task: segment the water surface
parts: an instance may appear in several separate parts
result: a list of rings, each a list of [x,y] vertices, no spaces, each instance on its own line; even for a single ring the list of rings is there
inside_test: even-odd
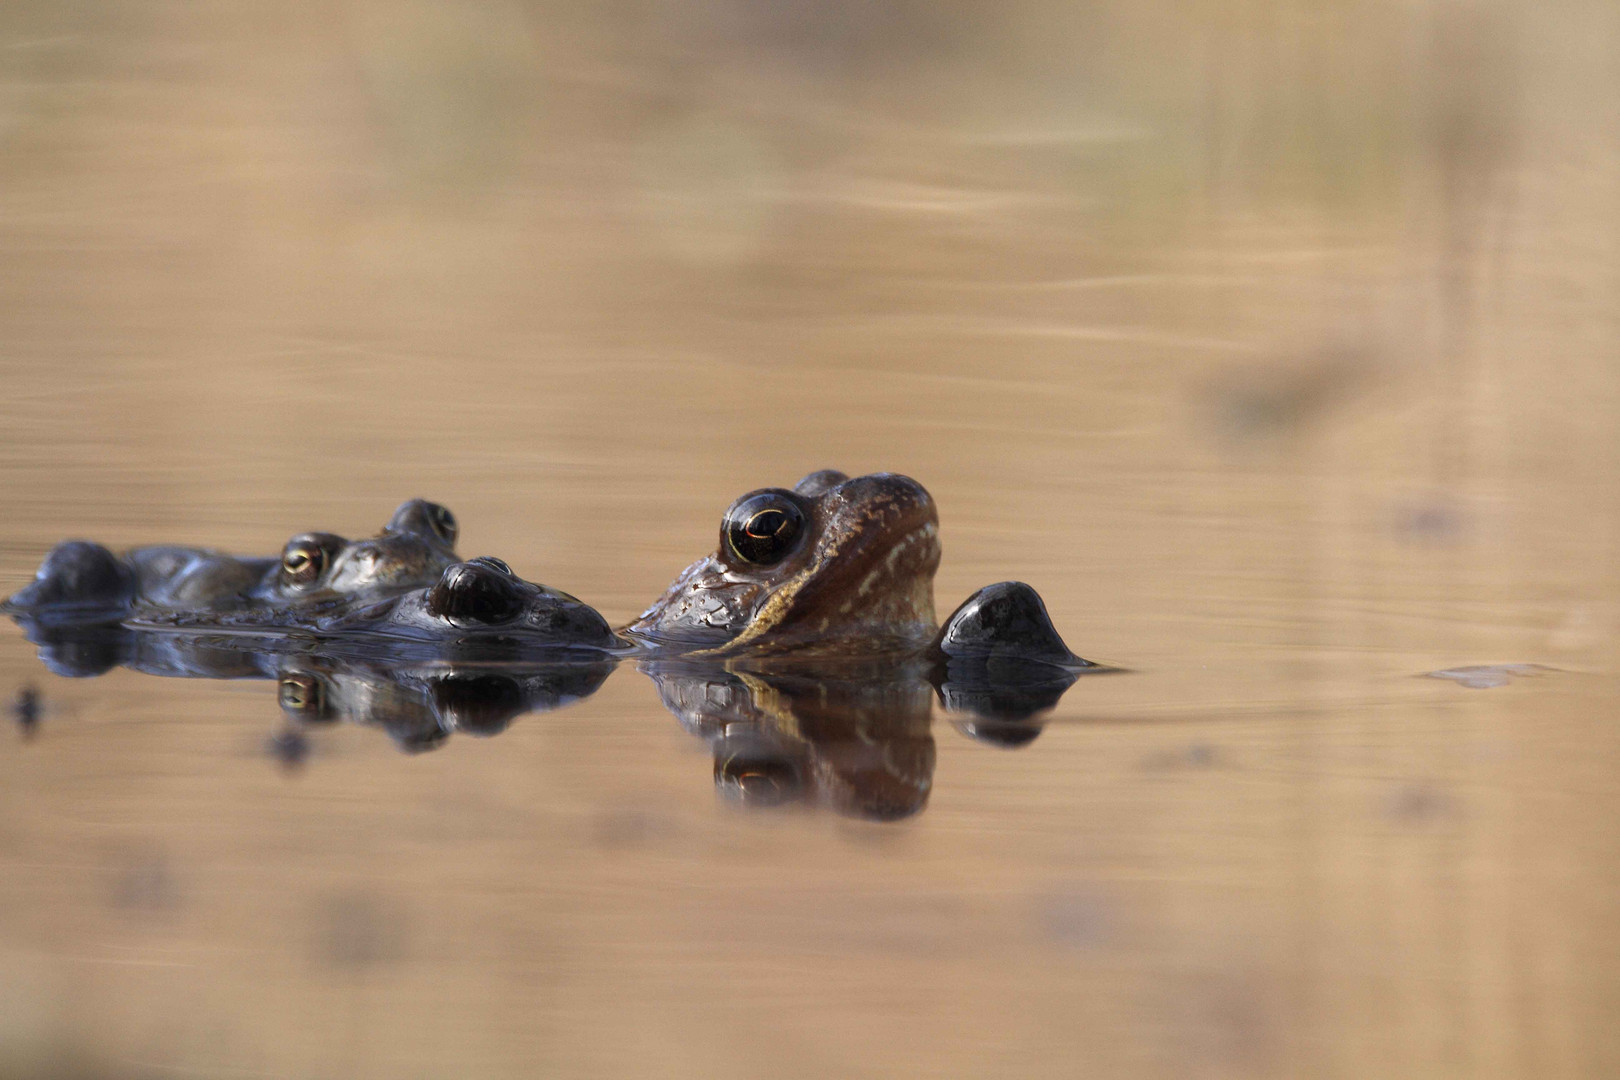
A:
[[[410,755],[373,726],[321,728],[294,769],[266,749],[285,724],[269,681],[49,676],[19,632],[0,634],[0,689],[38,688],[38,729],[0,742],[0,1076],[1607,1076],[1620,1066],[1616,831],[1620,268],[1612,10],[1358,4],[1336,13],[1105,10],[1085,20],[1030,2],[994,20],[909,13],[820,36],[784,6],[751,21],[721,2],[678,20],[655,5],[606,23],[550,10],[413,2],[409,19],[363,3],[333,19],[256,6],[101,16],[24,2],[5,18],[0,216],[0,592],[19,586],[55,540],[176,541],[265,554],[308,527],[364,535],[410,495],[453,507],[465,555],[493,554],[628,621],[713,540],[733,497],[822,468],[904,471],[929,487],[942,513],[941,611],[993,580],[1032,582],[1076,652],[1132,670],[1074,686],[1030,744],[1009,750],[967,736],[935,710],[927,806],[897,821],[866,821],[820,801],[760,809],[717,790],[710,746],[670,716],[652,680],[627,667],[582,702]]]

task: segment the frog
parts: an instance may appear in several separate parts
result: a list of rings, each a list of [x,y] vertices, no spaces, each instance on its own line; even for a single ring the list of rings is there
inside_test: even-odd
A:
[[[290,538],[277,558],[236,556],[206,547],[155,545],[134,548],[120,555],[99,543],[73,539],[56,545],[45,558],[31,583],[0,605],[0,611],[39,623],[109,623],[127,620],[155,624],[237,626],[276,626],[294,617],[301,609],[388,595],[426,584],[456,559],[454,547],[459,529],[455,516],[443,505],[417,498],[401,504],[376,536],[353,541],[328,532],[305,532]]]
[[[619,656],[631,650],[596,609],[564,591],[520,578],[505,561],[488,555],[446,566],[435,583],[369,604],[316,613],[305,628],[327,641],[372,639],[402,648],[414,646],[448,656],[478,656],[488,659],[565,652]]]
[[[809,474],[791,488],[762,488],[737,498],[722,516],[718,549],[688,566],[658,599],[621,632],[648,653],[719,657],[746,654],[856,652],[865,654],[914,651],[927,646],[936,632],[932,579],[940,561],[937,511],[931,495],[916,481],[896,473],[879,473],[853,478],[829,468]]]
[[[659,599],[619,632],[646,654],[727,660],[781,656],[912,656],[967,673],[973,667],[1026,663],[1079,671],[1099,667],[1068,650],[1037,592],[1025,582],[999,582],[976,591],[941,624],[936,619],[933,580],[942,556],[935,500],[919,482],[897,473],[877,473],[853,478],[833,468],[808,473],[791,488],[762,488],[740,496],[722,515],[717,548],[682,571]]]

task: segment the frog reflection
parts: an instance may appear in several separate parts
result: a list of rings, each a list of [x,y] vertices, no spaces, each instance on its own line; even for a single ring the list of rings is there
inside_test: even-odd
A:
[[[1040,718],[1082,674],[1076,669],[1017,657],[941,653],[936,656],[882,657],[863,660],[786,658],[649,660],[642,663],[671,712],[712,747],[717,787],[747,806],[800,802],[827,806],[842,814],[882,821],[900,820],[922,811],[930,796],[935,755],[930,713],[936,699],[962,733],[1006,747],[1027,744],[1040,732]],[[91,676],[118,666],[160,677],[274,680],[286,725],[271,744],[283,764],[302,763],[318,728],[340,721],[382,728],[403,750],[418,752],[439,747],[453,734],[498,735],[523,713],[563,708],[594,693],[622,658],[618,653],[562,651],[501,660],[479,650],[479,660],[455,659],[441,650],[410,654],[395,642],[371,652],[348,640],[334,642],[282,633],[259,635],[152,631],[123,626],[33,627],[43,661],[60,675]]]
[[[732,671],[716,667],[653,664],[646,667],[666,705],[688,731],[706,740],[712,747],[716,787],[746,806],[772,806],[793,802],[827,805],[843,815],[895,821],[918,813],[926,804],[932,784],[935,748],[930,728],[930,685],[902,667],[866,664],[835,668],[764,673]]]
[[[289,735],[339,721],[382,727],[405,750],[420,751],[438,746],[454,732],[483,736],[499,734],[520,714],[563,708],[593,694],[616,665],[615,657],[598,653],[543,654],[525,661],[458,663],[433,650],[412,656],[401,650],[333,649],[327,641],[281,633],[257,635],[156,631],[121,625],[67,626],[24,622],[47,668],[64,677],[92,677],[120,667],[158,677],[274,680],[281,709],[291,725],[280,740],[291,747],[305,744]]]
[[[655,682],[665,705],[688,731],[710,743],[717,789],[743,805],[759,807],[796,803],[825,806],[843,815],[879,821],[897,821],[917,814],[928,804],[935,758],[930,709],[935,698],[963,735],[1009,749],[1029,744],[1040,734],[1043,716],[1081,675],[1074,669],[1045,664],[1035,671],[961,656],[951,659],[892,658],[862,661],[792,660],[716,664],[687,661],[644,662],[641,667]]]
[[[382,728],[402,749],[414,753],[437,748],[455,732],[484,738],[502,733],[521,714],[554,710],[578,702],[595,692],[613,669],[612,661],[486,668],[439,665],[402,666],[385,662],[323,657],[301,657],[283,665],[278,677],[278,702],[289,723],[300,729],[343,721]]]

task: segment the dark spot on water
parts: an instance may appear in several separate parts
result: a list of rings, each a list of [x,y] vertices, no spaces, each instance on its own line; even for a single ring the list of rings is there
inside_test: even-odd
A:
[[[295,727],[287,727],[267,739],[266,748],[270,755],[288,772],[298,771],[305,764],[310,752],[309,738],[303,731]]]
[[[1149,755],[1143,759],[1143,768],[1154,771],[1185,769],[1206,769],[1220,765],[1221,757],[1214,744],[1199,741],[1184,746],[1168,748]]]
[[[1193,970],[1161,987],[1165,1000],[1163,1021],[1183,1066],[1179,1075],[1230,1076],[1270,1075],[1277,1042],[1277,1005],[1271,983],[1261,971],[1240,967],[1233,969]],[[1240,965],[1247,958],[1229,958]]]
[[[594,824],[594,838],[598,847],[611,850],[641,849],[651,847],[668,838],[672,830],[666,817],[644,808],[613,808],[600,812]]]
[[[1388,799],[1386,810],[1387,816],[1399,823],[1417,825],[1426,824],[1447,816],[1453,809],[1453,802],[1446,793],[1434,785],[1425,783],[1413,783],[1403,785],[1395,790]]]
[[[109,906],[122,911],[149,916],[164,915],[177,910],[181,904],[181,891],[166,856],[161,850],[139,847],[111,849],[106,858]]]
[[[36,688],[30,685],[24,685],[17,691],[13,705],[14,718],[24,739],[32,738],[38,729],[40,717],[40,696]]]
[[[1405,538],[1416,541],[1447,542],[1457,540],[1465,530],[1465,520],[1461,510],[1442,500],[1435,499],[1421,502],[1399,509],[1396,518],[1396,531]]]
[[[1086,890],[1070,888],[1055,890],[1039,898],[1036,906],[1035,919],[1040,934],[1044,939],[1072,947],[1089,947],[1104,944],[1112,934],[1110,913],[1106,903]]]
[[[1374,373],[1370,359],[1361,348],[1343,345],[1323,349],[1312,355],[1293,358],[1288,363],[1274,363],[1232,375],[1206,390],[1215,429],[1225,441],[1233,443],[1274,438],[1315,427],[1370,382]]]
[[[318,901],[311,917],[314,959],[320,966],[344,971],[364,971],[386,964],[397,963],[405,957],[406,930],[404,917],[397,908],[376,896],[364,893],[345,893],[330,896]]]

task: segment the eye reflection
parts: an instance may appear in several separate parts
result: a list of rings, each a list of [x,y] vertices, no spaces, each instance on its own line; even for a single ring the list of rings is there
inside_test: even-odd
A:
[[[748,746],[729,753],[717,754],[714,767],[715,785],[721,793],[740,803],[755,806],[776,806],[792,801],[802,794],[804,783],[798,763],[787,755],[762,746]]]
[[[320,679],[310,674],[298,672],[282,675],[278,685],[278,702],[284,711],[309,721],[319,720],[323,716],[325,704],[324,688]]]

